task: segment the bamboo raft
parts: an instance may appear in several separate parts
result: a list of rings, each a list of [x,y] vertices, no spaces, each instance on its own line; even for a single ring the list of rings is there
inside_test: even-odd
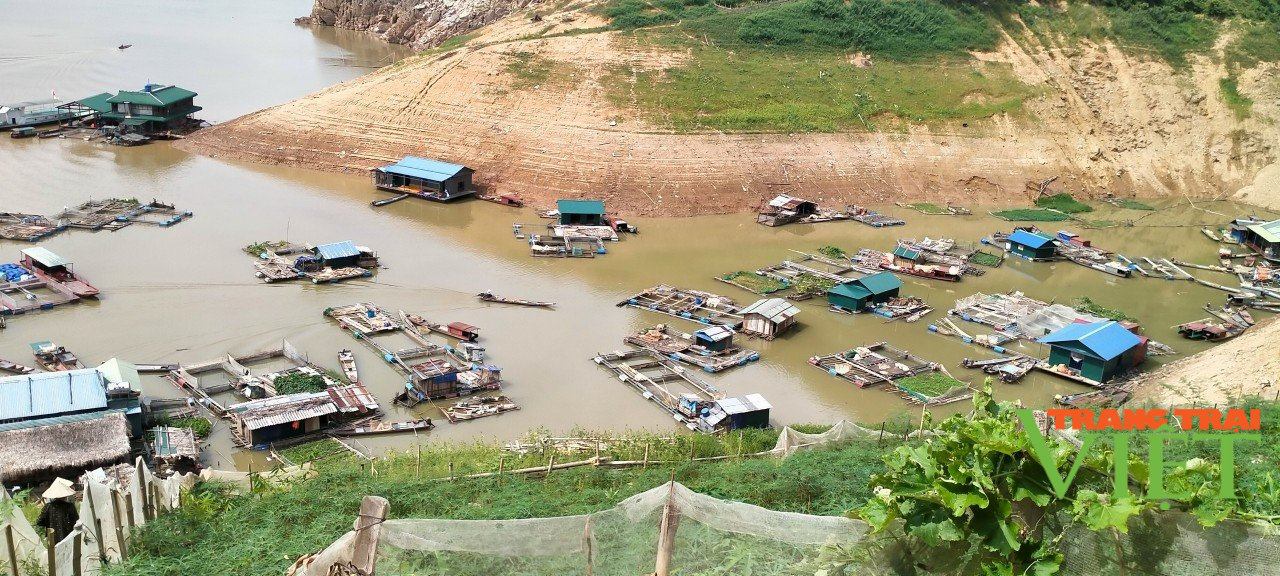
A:
[[[879,342],[839,353],[810,357],[809,363],[835,376],[851,381],[860,388],[887,383],[897,379],[938,370],[939,365],[883,342]]]
[[[2,212],[0,216],[0,239],[34,242],[64,230],[66,226],[41,215]]]
[[[676,420],[691,430],[699,429],[697,420],[679,409],[682,396],[690,394],[703,401],[714,401],[723,398],[723,394],[714,387],[674,362],[651,350],[639,349],[630,351],[599,354],[591,359],[594,363],[614,372],[619,379],[667,412]],[[674,392],[667,386],[672,383],[681,385],[687,392]]]
[[[639,293],[617,304],[618,307],[634,307],[710,325],[721,325],[736,329],[742,322],[741,309],[732,299],[719,295],[702,291],[681,289],[666,285],[659,285]]]
[[[906,224],[905,220],[887,215],[856,205],[846,207],[851,219],[876,228],[891,226],[904,225]]]
[[[759,359],[759,353],[752,350],[732,346],[720,351],[713,351],[696,344],[692,335],[676,333],[664,324],[660,324],[652,328],[648,328],[624,338],[624,343],[656,352],[674,360],[695,366],[710,374],[739,366],[744,366]]]
[[[442,411],[451,423],[472,420],[502,414],[510,411],[519,410],[519,406],[504,395],[473,398],[458,402],[452,406],[443,408]]]

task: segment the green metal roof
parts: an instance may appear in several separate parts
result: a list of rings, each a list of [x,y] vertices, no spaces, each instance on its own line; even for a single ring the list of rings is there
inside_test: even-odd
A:
[[[604,202],[597,200],[557,200],[557,209],[562,214],[594,214],[603,215],[605,212]]]
[[[891,273],[886,271],[870,275],[852,282],[862,286],[872,294],[883,294],[899,288],[903,285],[901,281],[896,276]]]
[[[1248,226],[1247,229],[1255,234],[1264,241],[1274,243],[1280,243],[1280,220],[1276,220],[1270,222]]]
[[[22,253],[44,266],[49,268],[70,265],[71,262],[42,247],[34,247],[20,250]]]
[[[99,94],[75,101],[80,105],[91,109],[99,113],[105,113],[111,111],[111,106],[109,99],[113,96],[109,93],[104,92]]]
[[[133,103],[149,105],[167,106],[189,98],[193,98],[197,93],[174,86],[162,86],[148,85],[149,90],[139,91],[122,91],[106,100],[110,103]]]
[[[870,297],[871,293],[861,286],[854,284],[846,283],[834,286],[827,291],[828,295],[835,295],[842,296],[854,299],[864,299]]]
[[[893,250],[893,255],[914,261],[920,257],[920,251],[911,249],[900,245]]]

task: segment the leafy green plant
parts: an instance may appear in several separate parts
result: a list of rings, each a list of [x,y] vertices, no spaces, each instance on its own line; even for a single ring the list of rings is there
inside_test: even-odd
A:
[[[824,294],[831,288],[835,286],[835,282],[806,272],[797,275],[792,285],[798,294],[804,294],[817,295]]]
[[[1073,307],[1078,311],[1114,321],[1136,321],[1136,318],[1132,317],[1121,311],[1105,307],[1096,303],[1086,296],[1081,296],[1073,300]]]
[[[842,260],[846,258],[846,253],[843,249],[833,246],[827,246],[819,247],[817,251],[821,254],[829,258],[837,260]]]
[[[1003,262],[1002,257],[982,251],[976,251],[969,257],[969,261],[975,264],[991,267],[998,266]]]
[[[939,397],[957,388],[964,387],[964,383],[940,372],[927,372],[894,381],[894,386],[923,400]]]
[[[993,216],[1009,221],[1040,221],[1044,222],[1065,221],[1070,219],[1069,215],[1052,210],[1044,209],[1011,209],[1002,211],[992,212]]]
[[[908,206],[922,213],[930,215],[943,215],[951,213],[944,208],[935,204],[926,202],[909,203]]]
[[[309,393],[320,392],[326,389],[326,385],[322,376],[309,374],[295,373],[277,377],[273,380],[273,384],[279,394]]]
[[[787,289],[791,284],[754,272],[742,271],[732,272],[721,277],[724,280],[755,293],[762,295],[770,294]]]
[[[1241,94],[1238,90],[1238,80],[1233,76],[1220,79],[1219,83],[1225,104],[1232,110],[1238,119],[1246,119],[1250,114],[1253,100]]]
[[[1059,211],[1068,214],[1073,214],[1089,212],[1093,211],[1093,208],[1077,200],[1067,192],[1054,195],[1044,196],[1035,200],[1035,204],[1042,208]]]

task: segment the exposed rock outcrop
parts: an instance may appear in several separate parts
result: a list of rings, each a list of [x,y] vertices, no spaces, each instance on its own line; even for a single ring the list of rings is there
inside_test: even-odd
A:
[[[408,45],[418,50],[434,47],[451,37],[469,32],[500,19],[514,12],[538,3],[538,0],[315,0],[311,16],[298,20],[309,23],[370,32],[378,35],[387,42]]]

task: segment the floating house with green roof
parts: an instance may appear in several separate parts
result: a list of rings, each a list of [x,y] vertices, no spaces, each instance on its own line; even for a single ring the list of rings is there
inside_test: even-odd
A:
[[[884,271],[834,286],[827,291],[827,299],[829,304],[838,308],[854,312],[859,312],[864,310],[869,306],[887,301],[898,296],[903,283],[891,272]]]
[[[1243,243],[1255,250],[1268,260],[1274,262],[1280,262],[1280,220],[1253,224],[1246,227],[1244,233]]]
[[[603,202],[599,200],[566,200],[557,200],[557,209],[559,213],[559,220],[561,225],[594,226],[605,226],[605,207]]]
[[[115,94],[102,93],[65,104],[59,107],[81,115],[95,116],[103,126],[118,126],[122,132],[133,132],[148,134],[168,131],[185,126],[192,121],[192,116],[203,109],[194,104],[195,92],[175,86],[160,85],[148,83],[139,91],[120,91]]]

